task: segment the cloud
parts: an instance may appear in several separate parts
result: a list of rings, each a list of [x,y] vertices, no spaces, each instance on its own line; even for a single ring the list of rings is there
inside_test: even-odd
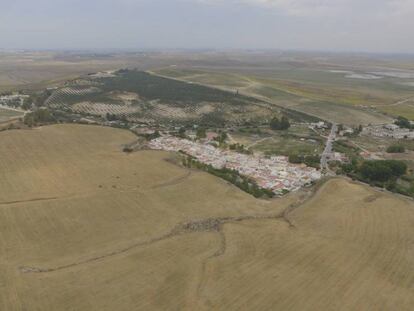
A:
[[[414,52],[414,42],[411,37],[414,27],[414,0],[36,0],[0,0],[3,5],[0,11],[0,41],[3,47],[79,48],[100,47],[176,47],[199,48],[209,47],[224,48],[272,48],[359,51],[381,51]]]
[[[286,15],[304,17],[337,16],[350,13],[349,17],[351,18],[353,14],[360,15],[365,15],[368,17],[373,14],[376,15],[408,15],[407,12],[414,13],[414,0],[192,0],[207,4],[214,4],[249,5],[268,9],[272,9]]]
[[[288,15],[301,16],[314,16],[334,13],[341,10],[341,8],[345,7],[347,2],[352,2],[356,0],[343,0],[195,0],[199,2],[209,4],[225,4],[240,5],[240,4],[260,7],[269,9],[273,9]]]

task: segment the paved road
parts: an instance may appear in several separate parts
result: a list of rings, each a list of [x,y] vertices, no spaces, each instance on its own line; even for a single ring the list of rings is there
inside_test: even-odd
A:
[[[321,169],[327,169],[328,171],[328,162],[329,158],[332,153],[332,145],[336,138],[336,134],[337,130],[338,129],[337,124],[333,123],[332,125],[331,132],[327,140],[327,141],[324,152],[323,153],[321,157]]]

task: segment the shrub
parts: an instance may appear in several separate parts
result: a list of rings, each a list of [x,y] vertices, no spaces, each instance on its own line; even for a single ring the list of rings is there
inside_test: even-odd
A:
[[[388,147],[386,151],[388,152],[386,153],[404,153],[405,151],[405,147],[402,145],[392,145]]]
[[[40,123],[45,123],[54,122],[55,120],[54,116],[51,114],[49,110],[44,108],[40,108],[31,113],[27,113],[24,118],[24,123],[29,126],[34,126]]]
[[[395,122],[395,124],[399,126],[401,128],[406,128],[410,129],[412,128],[411,124],[409,120],[401,116],[399,116]]]

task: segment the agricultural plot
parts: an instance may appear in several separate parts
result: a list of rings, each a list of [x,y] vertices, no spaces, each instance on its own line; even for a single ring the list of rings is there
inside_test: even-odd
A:
[[[267,155],[283,155],[288,156],[292,154],[309,155],[318,155],[322,153],[323,149],[323,144],[319,141],[310,138],[306,139],[302,139],[289,135],[275,135],[266,139],[260,140],[256,143],[252,145],[250,149],[256,152],[261,152]]]
[[[128,105],[124,105],[108,104],[92,102],[81,102],[73,105],[71,108],[72,112],[87,114],[103,116],[107,114],[114,114],[118,116],[126,116],[135,113],[139,111],[139,107],[133,107]]]
[[[222,125],[226,122],[235,123],[267,118],[270,114],[277,113],[279,109],[274,109],[256,99],[225,91],[157,76],[144,72],[132,70],[121,70],[110,75],[92,75],[73,81],[64,87],[55,91],[47,101],[48,106],[55,109],[70,110],[74,112],[104,116],[107,113],[128,118],[132,120],[137,119],[145,120],[149,122],[174,123],[205,123],[211,125]],[[84,82],[89,80],[91,81],[90,85]]]
[[[410,120],[414,120],[414,97],[408,99],[399,101],[394,104],[381,106],[379,109],[384,112],[389,114],[390,115],[403,116],[409,119]]]
[[[219,179],[207,174],[182,168],[171,163],[172,155],[163,152],[145,151],[129,154],[122,153],[122,146],[137,138],[127,131],[95,126],[56,125],[28,131],[9,131],[0,133],[0,168],[2,175],[0,182],[0,310],[122,310],[358,310],[381,309],[411,310],[413,303],[414,257],[412,253],[414,215],[413,202],[340,179],[330,180],[313,195],[303,192],[272,201],[257,200]]]
[[[307,101],[292,106],[292,108],[309,114],[318,116],[326,120],[337,123],[346,124],[352,126],[357,126],[361,124],[367,125],[370,124],[383,124],[392,122],[392,118],[371,110],[356,108],[355,107],[327,102]]]

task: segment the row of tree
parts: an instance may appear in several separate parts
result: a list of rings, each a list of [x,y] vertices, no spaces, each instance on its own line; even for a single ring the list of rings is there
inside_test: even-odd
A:
[[[242,190],[252,195],[257,198],[267,197],[270,198],[274,196],[274,193],[270,190],[259,187],[254,181],[245,176],[240,175],[238,171],[226,168],[218,169],[210,165],[205,164],[198,161],[194,158],[190,156],[184,157],[182,162],[184,166],[191,168],[195,168],[203,170],[209,173],[225,180],[233,184]]]
[[[400,177],[406,174],[407,170],[407,165],[405,162],[397,160],[365,160],[360,163],[354,158],[351,163],[346,164],[342,165],[343,172],[348,174],[361,180],[371,183],[384,186],[387,182],[394,181]]]
[[[394,144],[396,145],[392,145],[388,147],[386,151],[388,152],[386,153],[404,153],[405,151],[405,147],[403,145],[399,144]]]
[[[320,164],[321,158],[319,155],[308,155],[291,154],[288,158],[290,163],[297,164],[305,163],[307,166],[313,167],[318,169],[320,168]]]

